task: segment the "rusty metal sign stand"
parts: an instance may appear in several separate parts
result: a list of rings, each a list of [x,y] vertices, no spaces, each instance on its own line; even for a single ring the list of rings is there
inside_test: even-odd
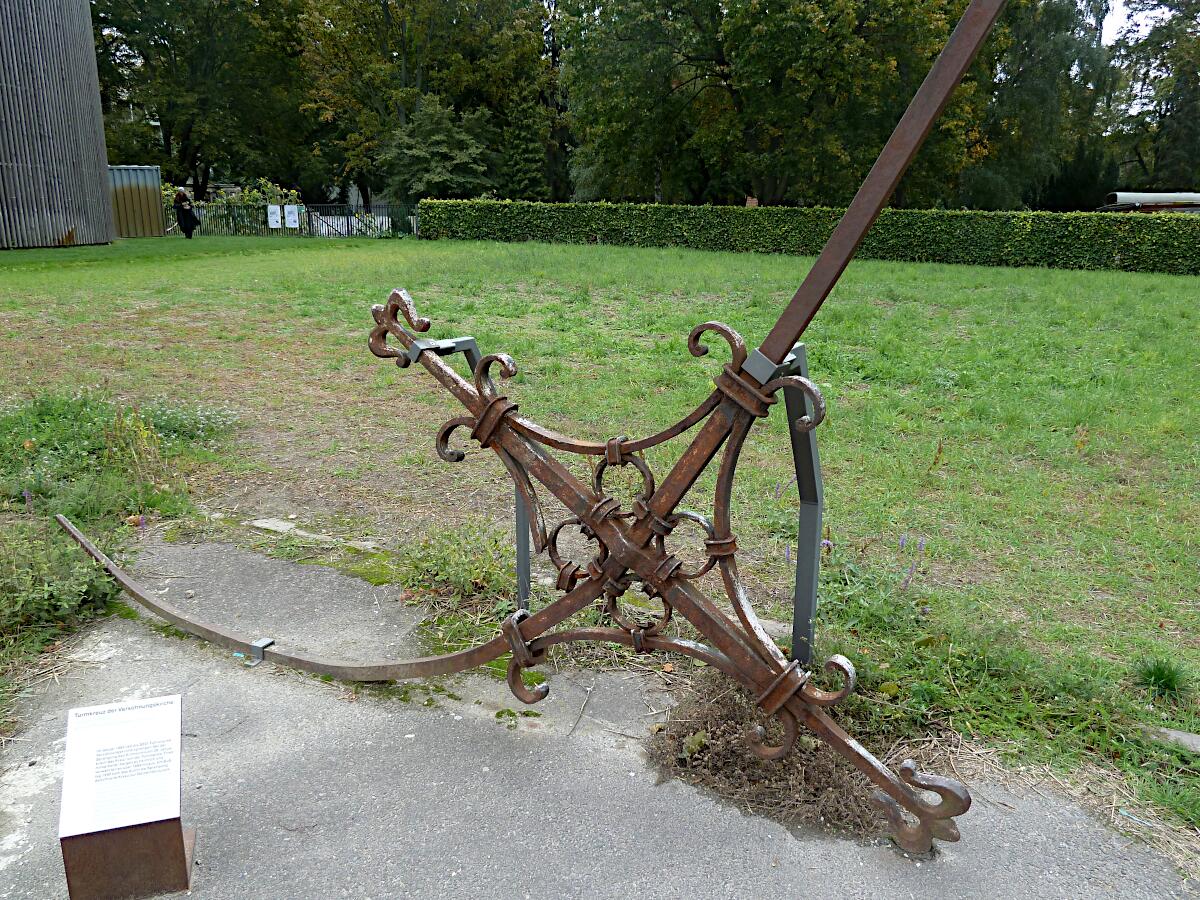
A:
[[[393,291],[386,305],[374,307],[370,351],[403,367],[419,362],[468,412],[443,424],[436,438],[437,453],[448,462],[461,461],[465,454],[449,445],[452,432],[463,427],[480,445],[495,452],[513,480],[528,518],[535,551],[546,552],[558,571],[559,598],[536,612],[520,609],[502,623],[498,636],[477,647],[443,656],[362,664],[317,658],[259,641],[254,658],[350,680],[373,681],[426,677],[465,670],[509,654],[508,685],[519,700],[533,704],[547,696],[549,686],[526,687],[521,672],[544,661],[550,646],[580,641],[607,641],[630,646],[637,652],[669,651],[702,660],[740,683],[781,727],[782,739],[772,746],[760,726],[747,731],[748,748],[763,759],[781,759],[793,749],[801,724],[853,764],[877,787],[875,799],[900,847],[913,852],[929,851],[934,838],[953,842],[960,837],[954,818],[970,808],[970,794],[958,780],[919,773],[909,760],[892,773],[828,716],[827,711],[854,691],[856,673],[848,659],[834,655],[823,667],[842,681],[836,692],[819,689],[799,659],[788,660],[761,626],[740,581],[729,511],[739,454],[754,422],[768,415],[780,392],[794,392],[788,418],[799,435],[807,435],[825,416],[822,393],[807,377],[792,372],[789,354],[848,264],[981,46],[1004,5],[1004,0],[973,0],[808,275],[760,347],[750,351],[741,336],[722,322],[701,322],[689,334],[688,349],[696,357],[710,352],[700,338],[712,332],[728,343],[732,358],[715,380],[715,389],[694,411],[657,435],[636,439],[621,436],[602,442],[579,440],[544,428],[523,417],[490,377],[494,366],[503,379],[517,374],[517,364],[505,353],[482,356],[469,337],[437,342],[416,337],[430,328],[405,290]],[[192,618],[152,597],[60,516],[58,521],[138,602],[191,633],[250,655],[253,640]],[[693,484],[720,453],[712,519],[680,506]],[[670,551],[671,534],[682,525],[702,529],[707,560],[691,570]],[[698,432],[660,483],[642,453],[698,427]],[[641,477],[642,488],[628,510],[604,490],[604,474],[615,466],[632,466]],[[575,561],[562,557],[557,541],[565,528],[577,528],[596,548],[591,560]],[[727,614],[696,587],[696,579],[713,569],[718,571],[734,615]],[[577,480],[549,450],[579,454],[596,459],[590,484]],[[533,483],[538,482],[566,507],[570,517],[547,528]],[[647,617],[619,604],[619,598],[634,588],[661,604],[661,614]],[[687,619],[708,643],[667,636],[662,629],[676,613]],[[595,604],[609,624],[551,630]],[[442,357],[461,350],[467,354],[472,380],[463,379]],[[794,400],[803,397],[804,414]]]

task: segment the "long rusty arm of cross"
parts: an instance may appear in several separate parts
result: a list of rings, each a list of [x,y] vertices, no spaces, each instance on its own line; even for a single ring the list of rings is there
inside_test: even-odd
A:
[[[1006,0],[973,0],[963,14],[943,51],[936,60],[818,258],[760,348],[761,353],[774,363],[780,362],[803,333],[833,288],[892,194],[984,43],[1006,4]]]

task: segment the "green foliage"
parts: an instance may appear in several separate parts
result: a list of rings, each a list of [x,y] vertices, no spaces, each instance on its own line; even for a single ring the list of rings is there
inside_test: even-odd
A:
[[[499,529],[477,526],[454,529],[435,529],[420,536],[416,543],[401,550],[393,562],[394,578],[414,593],[428,610],[419,630],[427,651],[432,654],[456,652],[486,641],[498,634],[501,621],[516,609],[511,544]],[[497,660],[487,666],[495,675],[504,676],[506,660]],[[536,683],[537,673],[525,673],[527,683]]]
[[[1167,698],[1178,698],[1188,689],[1189,683],[1188,675],[1182,664],[1175,660],[1160,656],[1141,658],[1134,664],[1134,675],[1136,682],[1156,696]]]
[[[294,77],[298,22],[304,0],[276,0],[272,4],[233,0],[180,3],[175,0],[92,0],[91,7],[110,164],[159,164],[166,180],[175,184],[191,180],[197,198],[206,198],[210,178],[239,181],[254,175],[306,186],[311,192],[323,194],[329,177],[313,166],[312,141],[321,131],[313,112],[302,108],[305,84]]]
[[[396,566],[399,581],[411,590],[467,599],[481,605],[504,606],[514,603],[514,591],[510,545],[498,529],[477,526],[458,529],[436,529],[420,536],[416,543],[400,551]]]
[[[886,209],[858,252],[862,258],[999,266],[1040,266],[1065,269],[1106,269],[1200,275],[1200,257],[1193,251],[1200,241],[1200,217],[1174,214],[1030,213]],[[813,255],[820,251],[843,211],[826,208],[756,208],[643,204],[552,204],[479,200],[475,201],[422,201],[419,206],[421,236],[430,239],[566,242]]]
[[[549,123],[543,107],[532,102],[525,102],[516,107],[512,114],[512,122],[503,132],[498,188],[501,196],[510,199],[541,201],[550,200],[547,178],[547,147],[549,139]]]
[[[1128,5],[1132,19],[1118,47],[1125,79],[1124,114],[1114,130],[1113,141],[1122,164],[1122,185],[1130,188],[1170,191],[1200,191],[1200,27],[1200,0],[1134,0]]]
[[[486,112],[482,110],[464,117],[455,115],[453,108],[442,105],[436,96],[427,96],[406,123],[395,131],[383,162],[389,174],[387,185],[391,197],[411,200],[423,197],[444,198],[476,196],[493,185],[487,174],[486,148],[476,137]]]
[[[190,508],[182,481],[169,462],[174,453],[221,436],[233,423],[229,413],[211,410],[184,410],[156,402],[140,411],[86,392],[72,395],[48,394],[0,409],[0,701],[6,701],[13,690],[3,675],[14,663],[34,653],[64,629],[103,610],[120,594],[116,586],[49,518],[61,512],[91,532],[102,543],[112,542],[131,516],[180,514]]]
[[[755,0],[618,0],[603,5],[574,3],[565,73],[580,148],[572,163],[577,200],[654,200],[658,202],[740,204],[748,194],[767,206],[847,203],[942,46],[963,5],[942,0],[847,0],[770,4]],[[1111,80],[1108,53],[1099,43],[1101,20],[1075,0],[1013,0],[896,194],[896,206],[967,205],[1019,209],[1054,173],[1078,137],[1100,134],[1095,100]]]
[[[110,402],[95,394],[85,392],[75,395],[47,394],[0,412],[0,502],[8,502],[29,513],[61,513],[83,525],[98,524],[109,527],[131,515],[149,514],[176,515],[189,508],[182,482],[166,459],[171,449],[187,443],[210,440],[227,430],[233,421],[228,413],[211,410],[183,411],[155,403],[144,412]]]
[[[428,104],[458,108],[469,133],[471,116],[487,112],[499,130],[514,124],[522,98],[537,97],[552,118],[562,118],[544,102],[555,93],[556,71],[544,54],[550,11],[539,0],[485,0],[467,3],[460,0],[311,0],[302,23],[301,61],[309,92],[308,104],[329,127],[320,144],[323,157],[337,166],[338,181],[355,183],[366,197],[382,188],[390,176],[403,197],[416,190],[422,174],[437,166],[436,160],[420,160],[420,147],[413,144],[410,124]],[[493,129],[486,138],[472,132],[473,140],[485,144],[483,158],[473,150],[456,123],[448,133],[451,156],[466,156],[460,165],[450,167],[455,176],[432,181],[438,196],[477,195],[489,185],[474,184],[477,163],[486,162],[488,181],[495,181],[501,131]]]
[[[1103,15],[1078,0],[1012,0],[1007,6],[983,57],[991,67],[986,104],[978,121],[962,123],[977,130],[971,145],[972,162],[962,170],[958,192],[942,190],[939,197],[945,205],[985,209],[1017,209],[1040,200],[1047,183],[1059,173],[1079,142],[1097,144],[1103,120],[1098,113],[1102,98],[1110,95],[1114,79],[1109,50],[1100,43]],[[1105,193],[1115,187],[1110,181],[1100,192],[1063,194],[1064,185],[1059,185],[1059,205],[1069,209],[1094,209],[1103,204]]]
[[[243,206],[256,208],[266,204],[299,204],[303,201],[297,191],[281,187],[264,178],[258,178],[235,193],[222,194],[214,201],[225,207]],[[178,187],[164,181],[161,186],[162,199],[166,208],[172,207]],[[199,200],[194,202],[197,207],[208,206],[208,201]]]
[[[120,593],[114,583],[62,535],[49,532],[49,526],[43,523],[19,522],[0,526],[0,649],[24,636],[25,631],[34,630],[36,637],[45,637],[45,629],[56,630],[61,624],[73,622],[103,610]]]

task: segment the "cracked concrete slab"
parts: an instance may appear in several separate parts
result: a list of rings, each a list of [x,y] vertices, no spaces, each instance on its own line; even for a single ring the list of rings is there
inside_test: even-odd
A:
[[[795,831],[724,804],[690,786],[661,778],[641,754],[640,741],[664,701],[630,673],[567,672],[550,675],[551,694],[528,718],[503,712],[525,710],[498,681],[477,674],[443,681],[440,690],[361,692],[267,665],[247,670],[218,647],[161,635],[141,621],[110,619],[92,625],[68,646],[69,674],[37,687],[22,703],[28,727],[0,755],[0,898],[53,898],[66,896],[56,834],[66,710],[70,707],[172,693],[184,695],[183,820],[199,829],[194,895],[204,897],[570,897],[791,898],[818,894],[831,898],[958,897],[1021,898],[1182,897],[1188,889],[1168,861],[1101,825],[1067,800],[974,783],[975,806],[960,820],[964,840],[923,861],[906,858],[884,843],[864,844],[811,831]],[[356,624],[350,610],[334,611],[346,587],[306,566],[282,564],[304,588],[285,593],[277,566],[243,567],[239,550],[239,572],[260,572],[272,587],[234,603],[214,582],[204,582],[208,608],[251,617],[253,597],[292,597],[338,616],[359,647],[369,647],[378,624],[361,583]],[[215,563],[213,547],[193,556],[181,546],[165,545],[161,556],[143,555],[142,569],[183,574],[183,562]]]

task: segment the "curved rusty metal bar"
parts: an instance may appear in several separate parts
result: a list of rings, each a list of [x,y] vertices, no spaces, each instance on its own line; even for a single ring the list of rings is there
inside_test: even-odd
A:
[[[476,647],[450,654],[399,661],[390,660],[362,663],[333,659],[286,650],[275,644],[263,651],[264,660],[304,671],[350,681],[374,682],[428,677],[452,673],[480,666],[498,658],[510,650],[509,642],[502,635]],[[137,603],[185,632],[220,646],[250,655],[256,652],[251,643],[256,640],[191,616],[175,606],[153,598],[147,590],[118,566],[79,531],[65,516],[56,515],[57,522]],[[538,634],[560,623],[591,604],[603,593],[603,587],[593,580],[583,582],[552,605],[531,616],[520,625],[521,633]]]
[[[746,684],[744,675],[727,656],[709,646],[685,639],[647,635],[644,639],[644,649],[673,652],[703,661],[741,683]],[[530,648],[534,653],[562,643],[592,641],[617,643],[633,647],[635,638],[629,633],[617,628],[595,626],[560,630],[543,635],[530,642]]]
[[[431,320],[418,315],[413,299],[405,289],[397,288],[391,292],[387,305],[393,316],[397,311],[401,313],[409,325],[417,332],[427,332],[431,326]]]
[[[753,639],[752,644],[767,662],[782,666],[787,665],[787,659],[760,623],[741,582],[734,555],[729,553],[718,558],[718,563],[726,593],[743,628]],[[732,541],[730,508],[733,482],[740,453],[753,422],[746,414],[734,426],[726,444],[715,491],[713,524],[717,540]]]
[[[709,347],[698,340],[703,333],[711,331],[718,333],[726,340],[730,347],[732,355],[731,365],[735,371],[741,368],[748,356],[747,346],[741,335],[732,328],[724,323],[716,321],[707,321],[694,327],[690,333],[687,342],[689,351],[695,358],[709,354]]]
[[[495,363],[499,363],[501,378],[506,379],[513,377],[517,374],[518,368],[512,357],[505,353],[495,353],[483,357],[476,366],[473,375],[475,387],[480,396],[494,399],[497,395],[494,384],[489,374],[490,367]]]
[[[766,732],[762,726],[753,726],[745,733],[745,738],[752,752],[761,759],[772,761],[782,759],[791,752],[798,736],[799,726],[795,716],[786,708],[778,711],[776,717],[784,727],[784,735],[780,745],[774,746],[765,744]]]
[[[520,434],[553,448],[582,455],[604,456],[608,447],[606,443],[576,439],[540,425],[520,416],[514,415],[509,417],[510,426]],[[663,443],[689,430],[710,414],[720,401],[722,395],[719,391],[715,391],[695,409],[684,418],[660,432],[644,438],[622,441],[621,447],[624,453],[636,453]]]
[[[540,553],[547,547],[548,539],[544,518],[539,499],[528,473],[524,469],[512,456],[502,449],[498,449],[497,453],[514,482],[531,514],[529,525],[536,553]]]
[[[803,432],[813,431],[826,417],[826,404],[820,389],[809,379],[800,375],[786,375],[772,380],[763,386],[762,390],[764,394],[772,395],[782,389],[790,387],[800,390],[811,402],[813,406],[813,415],[805,414],[790,424],[798,431]]]
[[[895,799],[882,792],[876,792],[872,798],[874,805],[882,811],[889,822],[894,838],[901,847],[912,852],[926,852],[933,838],[954,842],[961,838],[953,818],[966,812],[971,807],[971,799],[963,785],[952,779],[924,774],[917,771],[914,761],[910,759],[902,762],[898,769],[899,775],[904,783],[938,795],[938,803],[931,803],[922,798],[916,798],[923,814],[918,813],[916,823],[907,820]]]
[[[454,463],[462,461],[465,457],[464,451],[451,448],[449,444],[449,439],[454,430],[461,427],[472,428],[475,423],[475,419],[467,416],[459,416],[449,420],[440,427],[435,442],[435,448],[439,457],[447,462]]]
[[[847,658],[839,654],[835,654],[827,660],[824,666],[825,671],[831,673],[841,673],[843,680],[843,686],[836,692],[828,692],[815,687],[808,680],[800,690],[800,694],[806,702],[816,706],[828,707],[833,706],[843,701],[854,691],[856,684],[856,673],[854,667]]]

